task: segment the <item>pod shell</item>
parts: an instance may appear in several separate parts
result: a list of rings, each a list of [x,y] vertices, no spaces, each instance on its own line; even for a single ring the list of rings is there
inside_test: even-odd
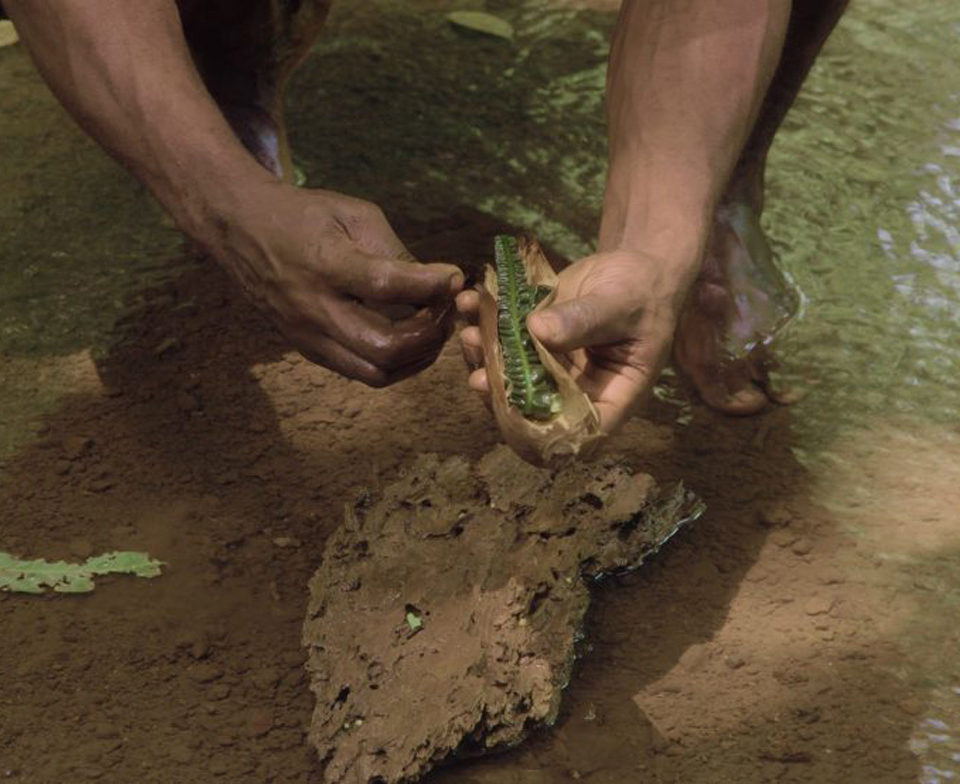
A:
[[[502,346],[499,338],[497,305],[498,287],[496,270],[489,264],[485,270],[484,283],[477,286],[480,299],[479,323],[494,415],[507,444],[523,458],[534,465],[554,465],[572,458],[589,458],[595,451],[602,437],[599,418],[596,409],[562,363],[531,334],[532,341],[543,366],[555,380],[562,404],[561,411],[548,421],[539,421],[526,418],[517,408],[508,403]],[[546,286],[554,290],[535,308],[533,312],[547,307],[553,302],[558,279],[536,240],[523,238],[518,245],[529,284]]]

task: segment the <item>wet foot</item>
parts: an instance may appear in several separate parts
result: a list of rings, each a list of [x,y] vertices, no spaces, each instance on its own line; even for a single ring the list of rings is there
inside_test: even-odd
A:
[[[677,369],[708,406],[730,415],[749,415],[759,412],[778,398],[770,388],[769,372],[773,364],[769,346],[776,334],[799,310],[799,294],[774,264],[771,250],[754,211],[744,204],[730,204],[718,209],[703,268],[679,323],[674,341],[673,358]]]

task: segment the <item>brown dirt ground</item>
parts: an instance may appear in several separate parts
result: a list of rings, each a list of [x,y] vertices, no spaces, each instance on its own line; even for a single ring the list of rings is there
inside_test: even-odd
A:
[[[114,548],[145,549],[169,564],[157,580],[102,579],[95,593],[84,597],[0,595],[5,644],[0,649],[0,766],[9,778],[39,784],[73,778],[112,781],[316,781],[319,771],[302,743],[311,708],[298,641],[309,578],[346,499],[359,485],[388,478],[420,450],[477,458],[497,441],[486,411],[465,391],[461,362],[451,346],[428,372],[386,391],[374,391],[336,377],[291,355],[214,267],[198,261],[126,321],[126,340],[91,368],[88,390],[70,395],[44,423],[42,436],[7,461],[0,487],[5,550],[70,559]],[[896,644],[878,643],[876,633],[897,612],[896,597],[877,597],[869,581],[849,581],[845,565],[862,558],[855,539],[832,529],[807,499],[805,475],[790,453],[790,411],[781,409],[751,420],[732,421],[698,410],[691,426],[679,429],[668,408],[630,426],[617,444],[642,454],[646,470],[663,480],[681,478],[705,497],[710,512],[639,573],[600,588],[590,625],[591,650],[580,664],[561,729],[517,753],[466,768],[477,781],[561,781],[574,774],[592,781],[910,781],[916,764],[904,749],[915,705],[885,675],[900,658]],[[436,783],[469,780],[464,769],[435,776]],[[180,342],[158,356],[156,349],[172,333]],[[461,231],[478,237],[486,228],[464,224]]]
[[[389,479],[419,451],[478,458],[498,440],[487,412],[469,395],[455,346],[450,345],[433,368],[386,391],[372,391],[299,360],[212,265],[188,256],[173,279],[149,291],[115,329],[113,347],[96,359],[80,349],[55,365],[69,370],[66,393],[3,465],[0,475],[0,547],[21,555],[76,559],[112,548],[145,550],[168,563],[162,578],[151,580],[103,578],[90,596],[0,596],[0,778],[30,784],[95,780],[105,782],[317,782],[321,773],[303,741],[312,706],[304,675],[299,633],[307,600],[306,584],[347,500],[359,486]],[[641,571],[599,587],[589,624],[590,646],[579,665],[559,726],[517,751],[433,774],[430,784],[593,782],[893,782],[915,780],[918,765],[905,746],[921,704],[894,674],[904,657],[899,627],[910,602],[882,572],[873,551],[811,500],[810,479],[791,453],[791,411],[783,408],[746,421],[722,418],[696,407],[691,425],[680,427],[671,406],[656,404],[645,421],[634,421],[616,442],[661,481],[682,479],[705,498],[710,511]],[[422,256],[482,260],[492,234],[506,226],[457,206],[442,221],[398,222],[399,234]],[[5,377],[20,373],[21,356],[2,357]],[[76,161],[66,155],[61,169],[67,177]]]

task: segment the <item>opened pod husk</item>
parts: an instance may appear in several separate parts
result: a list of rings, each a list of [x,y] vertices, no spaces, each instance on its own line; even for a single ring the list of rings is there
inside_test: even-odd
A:
[[[480,298],[479,323],[494,415],[507,443],[524,459],[538,465],[556,463],[564,458],[589,456],[601,437],[598,412],[563,364],[527,330],[526,321],[530,313],[549,306],[554,298],[558,278],[535,240],[498,236],[496,240],[496,267],[486,266],[484,283],[477,286]]]

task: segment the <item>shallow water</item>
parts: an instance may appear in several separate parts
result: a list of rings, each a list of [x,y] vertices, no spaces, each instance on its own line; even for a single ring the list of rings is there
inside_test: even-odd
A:
[[[887,0],[855,2],[828,45],[782,130],[770,158],[765,223],[781,262],[805,295],[804,312],[780,339],[781,381],[805,395],[792,409],[793,452],[811,473],[813,501],[829,513],[831,525],[855,538],[906,605],[885,631],[906,651],[888,682],[908,685],[918,700],[911,748],[921,766],[920,782],[960,779],[960,669],[956,656],[960,618],[960,62],[960,9],[950,0],[908,5]],[[551,0],[526,0],[523,4],[491,3],[517,27],[517,43],[462,39],[448,30],[441,16],[391,6],[380,21],[355,23],[347,11],[333,18],[334,34],[319,45],[315,58],[325,67],[304,75],[291,98],[295,147],[310,180],[379,201],[414,220],[433,221],[454,203],[536,231],[558,251],[572,257],[590,250],[605,171],[602,110],[606,41],[614,19],[608,10],[557,7]],[[148,284],[175,271],[163,261],[179,252],[180,242],[149,199],[75,132],[64,130],[26,159],[4,160],[0,178],[0,220],[6,236],[0,275],[0,396],[0,458],[30,440],[36,420],[89,376],[90,359],[115,339],[113,323]],[[24,146],[35,130],[59,115],[51,98],[38,92],[0,116],[0,136]],[[349,80],[323,76],[330,71],[361,75],[362,89],[351,89]],[[851,565],[846,582],[857,585],[863,566]],[[419,57],[426,39],[436,56]]]

